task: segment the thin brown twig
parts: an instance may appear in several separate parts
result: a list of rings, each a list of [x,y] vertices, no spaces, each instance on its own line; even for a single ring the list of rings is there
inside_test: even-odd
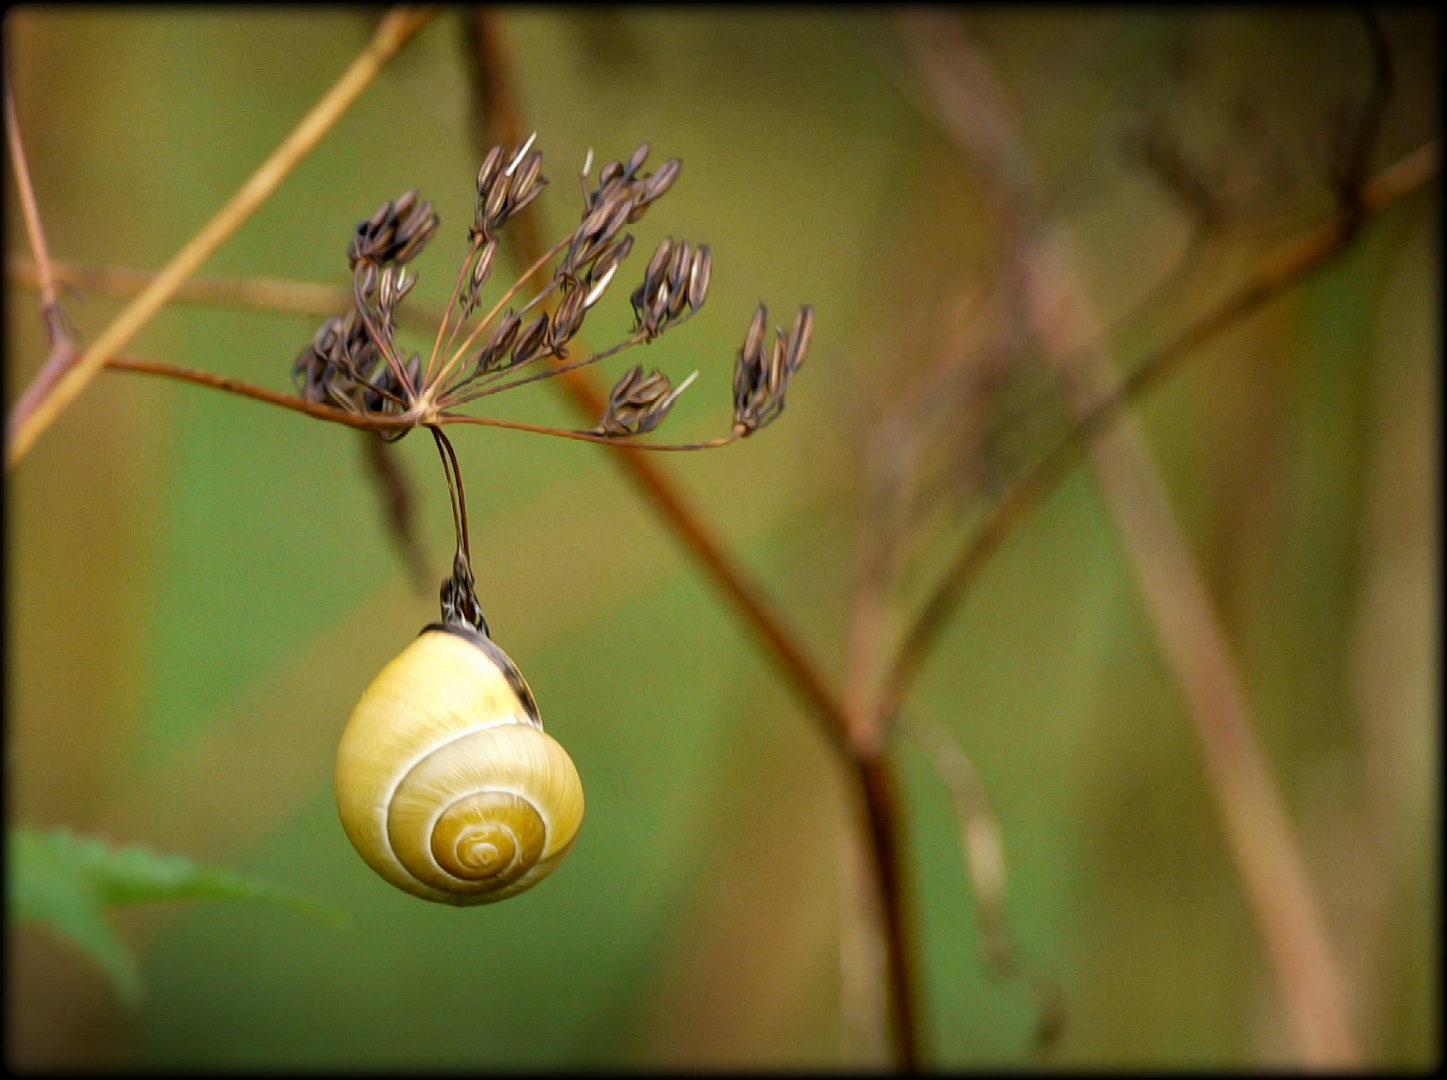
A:
[[[25,153],[11,84],[7,57],[4,79],[5,119],[8,146],[29,244],[34,256],[43,310],[50,310],[58,304],[51,261]]]
[[[180,283],[194,271],[257,210],[345,113],[398,50],[436,14],[437,8],[419,10],[399,6],[386,13],[369,43],[343,75],[219,212],[178,252],[156,278],[99,336],[64,375],[25,412],[13,411],[6,431],[6,468],[11,470],[65,407],[73,401],[115,352],[124,347],[169,299]]]
[[[522,286],[568,244],[570,238],[566,238],[537,256],[517,279],[455,350],[437,376],[436,382],[440,386],[447,376],[462,358],[481,333],[501,311],[506,304],[521,290]]]
[[[418,414],[412,412],[391,416],[370,412],[361,414],[314,402],[212,372],[159,361],[130,357],[112,357],[105,362],[108,369],[153,375],[204,386],[299,412],[314,418],[376,433],[407,431],[422,424]],[[623,449],[670,452],[715,449],[725,446],[745,436],[740,428],[713,440],[684,444],[653,443],[646,441],[486,417],[469,416],[445,412],[430,415],[425,423],[434,425],[465,424],[521,431],[595,443]]]
[[[1121,410],[1156,385],[1202,345],[1245,319],[1342,253],[1354,233],[1337,218],[1301,233],[1264,259],[1252,276],[1219,304],[1138,363],[1130,373],[1086,413],[995,510],[942,579],[920,613],[885,680],[882,698],[888,714],[896,713],[931,648],[975,578],[1012,529],[1056,488],[1087,446],[1109,427]],[[1433,141],[1418,148],[1378,174],[1362,191],[1363,207],[1372,216],[1426,185],[1436,176],[1439,164],[1439,145]]]
[[[237,379],[198,369],[137,358],[113,356],[107,359],[104,366],[110,369],[156,375],[210,387],[305,414],[314,418],[372,432],[406,430],[416,426],[416,419],[404,416],[385,417],[372,413],[363,415],[303,399],[293,395],[256,386]]]
[[[355,302],[352,289],[316,282],[266,277],[234,277],[197,275],[182,282],[168,301],[218,307],[241,307],[256,310],[313,317],[326,317],[343,313]],[[124,266],[103,266],[54,259],[55,279],[62,284],[71,284],[84,291],[124,298],[141,294],[157,277],[157,273]],[[397,307],[397,320],[418,329],[434,330],[441,320],[441,310],[410,300],[407,305]],[[31,259],[12,255],[7,258],[6,271],[9,282],[22,287],[39,287],[38,265]]]
[[[1035,1000],[1036,1018],[1031,1043],[1034,1054],[1045,1057],[1057,1047],[1065,1026],[1067,1013],[1063,990],[1056,981],[1039,973],[1021,954],[1011,931],[1006,905],[1007,871],[1000,825],[977,767],[942,723],[916,708],[900,724],[926,754],[938,775],[949,789],[955,805],[957,824],[964,861],[976,900],[977,922],[987,969],[998,978],[1020,979]]]
[[[721,448],[743,437],[743,431],[736,429],[728,435],[705,441],[683,444],[664,444],[604,435],[594,432],[563,429],[486,417],[477,417],[443,412],[437,419],[438,424],[460,423],[516,430],[586,441],[614,447],[653,451],[688,451]]]
[[[353,303],[351,293],[339,287],[305,281],[265,278],[208,277],[187,280],[172,299],[210,305],[239,306],[300,315],[331,315]],[[462,423],[519,430],[652,451],[685,451],[721,448],[743,437],[737,430],[711,440],[681,444],[662,444],[447,412],[439,414],[438,423]],[[258,400],[279,403],[284,397],[288,405],[296,400],[230,377],[158,361],[126,359],[105,366],[167,377],[233,392]],[[129,296],[141,291],[156,275],[126,267],[103,267],[57,262],[59,281],[68,280],[100,292]],[[13,256],[7,263],[8,274],[14,283],[29,286],[37,284],[36,262]],[[431,330],[441,322],[436,309],[402,309],[398,313],[421,329]],[[453,406],[550,376],[553,372],[449,399]],[[614,349],[565,366],[562,370],[594,362],[618,350]],[[355,421],[349,426],[379,430],[364,417],[347,414]],[[345,422],[331,412],[310,414],[322,419]],[[405,425],[389,422],[383,430],[393,430]]]
[[[442,349],[442,343],[450,322],[453,308],[457,301],[464,281],[471,272],[474,258],[480,249],[480,238],[474,238],[467,254],[463,261],[455,280],[453,288],[444,310],[422,379],[423,384],[428,386],[432,381],[433,368]],[[452,327],[454,336],[462,320]],[[452,337],[448,337],[449,349]]]
[[[886,1000],[891,1037],[897,1067],[914,1072],[922,1066],[922,1036],[918,1019],[921,1009],[913,946],[912,897],[903,849],[907,841],[906,819],[899,806],[898,784],[891,763],[883,751],[851,758],[867,821],[873,870],[883,913],[888,994]]]
[[[448,405],[452,407],[507,391],[602,361],[640,344],[641,338],[634,336],[600,352],[569,362],[563,362],[557,350],[543,353],[522,363],[512,365],[484,377],[472,388],[468,388],[448,397]],[[543,362],[547,370],[507,381],[517,371],[527,365]]]
[[[57,298],[53,268],[24,148],[10,79],[8,54],[5,58],[4,88],[6,133],[10,156],[30,248],[33,253],[42,314],[51,350],[31,385],[21,397],[18,407],[32,407],[75,363],[78,355]]]
[[[960,600],[1009,532],[1052,492],[1088,447],[1107,430],[1128,403],[1145,393],[1207,341],[1232,327],[1340,254],[1358,233],[1362,220],[1337,218],[1298,236],[1266,259],[1247,283],[1145,360],[1078,419],[1076,425],[994,511],[925,604],[884,679],[879,699],[880,714],[887,722],[897,716],[909,688]],[[1363,188],[1360,204],[1367,217],[1428,183],[1438,170],[1438,146],[1433,142],[1404,157]],[[1240,730],[1212,751],[1214,770],[1232,769],[1231,790],[1256,794],[1272,788],[1269,776],[1253,775],[1249,764],[1258,759],[1241,751]],[[1298,890],[1288,895],[1269,895],[1264,880],[1257,859],[1245,858],[1243,869],[1252,880],[1247,883],[1276,925],[1307,907]],[[1269,825],[1278,819],[1258,798],[1227,803],[1228,834],[1234,842],[1265,821]],[[1300,961],[1294,934],[1273,937],[1273,946],[1285,943],[1291,951],[1274,955],[1279,965]],[[1257,846],[1275,852],[1292,852],[1293,843],[1278,830]]]
[[[1107,505],[1120,532],[1147,611],[1175,679],[1185,697],[1211,791],[1216,800],[1238,873],[1272,963],[1294,1041],[1303,1061],[1318,1066],[1357,1065],[1360,1051],[1348,1012],[1344,979],[1284,801],[1257,739],[1251,709],[1232,650],[1135,418],[1126,412],[1089,447]],[[1002,288],[1023,334],[1037,339],[1063,378],[1072,410],[1083,415],[1112,382],[1105,332],[1073,261],[1067,226],[1046,221],[1039,188],[1004,91],[987,57],[957,20],[904,19],[907,34],[949,130],[1006,207],[1002,263],[1011,269]],[[1340,178],[1343,227],[1356,227],[1368,154],[1390,90],[1390,61],[1383,42],[1377,52],[1378,77]]]

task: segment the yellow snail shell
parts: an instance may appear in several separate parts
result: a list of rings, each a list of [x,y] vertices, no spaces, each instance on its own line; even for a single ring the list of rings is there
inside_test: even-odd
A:
[[[382,670],[357,704],[339,744],[336,772],[338,810],[346,833],[364,860],[392,885],[423,898],[457,906],[499,901],[529,888],[554,870],[579,832],[584,808],[581,780],[569,755],[542,727],[531,691],[510,658],[486,636],[453,624],[433,624]]]

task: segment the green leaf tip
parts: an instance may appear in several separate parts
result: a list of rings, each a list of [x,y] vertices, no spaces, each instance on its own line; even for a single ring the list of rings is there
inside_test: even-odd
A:
[[[142,990],[138,963],[104,916],[105,909],[137,903],[170,900],[255,901],[273,903],[344,926],[347,920],[344,912],[282,887],[223,868],[199,864],[183,856],[158,854],[142,846],[114,847],[101,838],[75,836],[69,829],[39,830],[23,827],[9,828],[7,888],[11,923],[41,923],[78,948],[100,966],[123,1001],[132,1006],[139,1003]]]

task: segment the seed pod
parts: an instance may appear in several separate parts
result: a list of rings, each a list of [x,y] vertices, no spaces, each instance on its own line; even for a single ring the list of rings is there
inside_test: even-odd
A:
[[[377,261],[381,261],[382,253],[392,242],[395,237],[397,229],[397,223],[395,218],[389,217],[374,229],[370,230],[367,240],[368,249],[368,255]]]
[[[430,202],[424,201],[408,218],[400,224],[398,232],[398,243],[394,249],[387,254],[390,259],[399,263],[406,263],[416,256],[429,241],[438,227],[439,220]]]
[[[625,234],[622,238],[617,240],[610,246],[599,251],[590,274],[590,280],[596,280],[616,269],[630,254],[635,240],[631,234]]]
[[[672,254],[668,274],[669,285],[673,291],[686,291],[686,280],[692,260],[693,250],[691,244],[685,240],[676,245]]]
[[[703,305],[707,295],[711,274],[711,254],[707,245],[700,245],[694,257],[690,270],[687,293],[689,307],[696,311]]]
[[[656,200],[669,190],[677,179],[681,171],[682,159],[670,158],[664,162],[657,172],[646,181],[644,188],[644,201],[649,202]]]
[[[659,280],[669,263],[674,245],[672,237],[666,237],[659,245],[651,259],[645,275],[645,283],[651,283]]]
[[[630,158],[624,171],[625,177],[631,179],[646,160],[650,149],[649,144],[645,142],[639,145]]]
[[[601,169],[599,179],[599,189],[600,193],[607,188],[612,181],[625,175],[623,165],[617,161],[611,161]]]
[[[767,385],[771,392],[785,381],[787,373],[785,364],[786,356],[786,339],[782,328],[776,328],[776,334],[770,360],[768,371]]]
[[[813,309],[811,305],[802,305],[790,334],[788,366],[791,373],[802,365],[812,337],[814,322]]]
[[[491,188],[493,183],[504,167],[504,160],[505,148],[503,144],[495,144],[489,151],[479,172],[477,182],[477,190],[479,199],[484,201]]]
[[[545,177],[537,177],[530,188],[514,203],[509,205],[506,216],[510,218],[520,212],[539,196],[547,185],[549,180]]]
[[[609,247],[605,248],[598,252],[587,274],[588,298],[585,302],[585,306],[590,307],[599,299],[623,261],[631,251],[633,244],[633,238],[630,233]]]
[[[682,241],[674,249],[667,274],[669,301],[667,311],[669,318],[676,318],[682,311],[687,301],[688,279],[692,264],[693,250],[689,241]]]
[[[498,177],[491,188],[484,209],[484,222],[493,225],[500,224],[500,216],[510,193],[513,179],[505,174]]]
[[[495,333],[490,346],[498,353],[504,353],[511,347],[517,337],[522,325],[520,317],[510,309]]]
[[[497,249],[497,241],[489,240],[483,244],[471,275],[471,286],[474,292],[481,289],[491,272]]]
[[[502,359],[517,338],[521,325],[521,319],[510,309],[501,323],[496,329],[488,343],[479,353],[473,376],[483,374],[499,366]]]
[[[588,290],[583,301],[584,308],[591,308],[600,299],[615,275],[619,265],[615,260],[603,273],[590,275]]]
[[[549,327],[549,319],[547,313],[541,314],[521,332],[512,351],[513,363],[522,363],[535,357],[546,345]]]
[[[369,261],[363,261],[357,265],[354,278],[358,289],[363,296],[371,296],[377,287],[379,270],[376,263]]]
[[[767,308],[761,303],[756,311],[748,329],[743,349],[743,354],[752,360],[761,347],[764,337],[767,314]]]
[[[543,157],[541,151],[533,151],[523,161],[517,170],[512,181],[514,190],[526,194],[538,178],[540,173]]]
[[[586,312],[585,295],[581,290],[574,289],[568,293],[558,307],[553,317],[552,330],[552,342],[555,348],[565,343],[573,337],[581,327]]]
[[[597,239],[599,243],[606,243],[611,241],[628,222],[632,209],[631,198],[621,191],[610,203],[610,212],[602,229],[599,233]]]
[[[592,210],[585,215],[578,231],[579,237],[593,238],[599,235],[602,231],[612,210],[611,205],[600,201]]]
[[[662,331],[664,322],[667,316],[671,295],[668,284],[665,280],[659,286],[648,313],[647,323],[651,331],[651,336],[655,336]]]

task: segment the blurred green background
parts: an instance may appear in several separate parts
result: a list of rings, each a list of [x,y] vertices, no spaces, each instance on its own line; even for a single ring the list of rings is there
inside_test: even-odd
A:
[[[586,782],[587,822],[557,875],[524,897],[481,909],[442,909],[390,889],[355,856],[339,826],[330,784],[335,742],[360,691],[436,612],[433,586],[418,595],[392,549],[354,432],[188,385],[105,372],[7,477],[7,785],[11,823],[61,826],[226,864],[345,909],[344,929],[276,908],[203,904],[125,911],[117,921],[143,958],[144,1004],[128,1014],[95,968],[38,929],[9,930],[7,1049],[14,1065],[378,1067],[850,1064],[860,1051],[841,1011],[840,879],[848,790],[839,764],[745,627],[601,449],[513,432],[457,428],[483,606]],[[685,163],[680,182],[635,231],[644,254],[665,234],[710,243],[715,273],[706,311],[638,358],[679,378],[701,372],[662,430],[677,441],[726,431],[733,357],[756,302],[784,322],[800,302],[815,304],[818,332],[783,419],[757,438],[711,453],[667,456],[666,466],[841,682],[873,427],[939,355],[939,300],[995,273],[990,213],[968,164],[930,115],[891,17],[869,12],[595,9],[504,12],[520,107],[545,154],[549,239],[575,224],[582,157],[624,158],[640,140]],[[1226,627],[1350,984],[1351,1004],[1370,1062],[1423,1067],[1439,1059],[1438,585],[1439,224],[1432,195],[1393,209],[1345,258],[1212,345],[1138,411]],[[912,701],[947,725],[975,761],[1000,819],[1010,873],[1009,910],[1021,948],[1065,990],[1069,1019],[1057,1062],[1214,1066],[1288,1061],[1282,1006],[1226,847],[1184,709],[1088,467],[1082,466],[1001,550],[936,650]],[[1055,215],[1076,229],[1081,267],[1107,320],[1129,316],[1189,238],[1181,209],[1123,148],[1146,113],[1164,113],[1185,148],[1219,167],[1237,210],[1205,285],[1228,286],[1273,242],[1331,212],[1320,176],[1333,115],[1363,95],[1370,75],[1360,25],[1349,13],[1018,10],[963,15],[1003,80]],[[286,134],[369,39],[376,11],[10,8],[5,20],[14,92],[53,255],[82,263],[161,267]],[[415,186],[439,209],[443,228],[419,262],[418,300],[443,305],[463,249],[480,153],[462,12],[446,11],[414,41],[205,271],[346,283],[349,230],[384,200]],[[931,1056],[942,1066],[1026,1061],[1033,1006],[1021,986],[988,977],[948,793],[914,745],[899,744]],[[279,388],[320,319],[171,305],[126,350]],[[1437,132],[1438,23],[1426,13],[1385,15],[1399,76],[1377,163],[1392,161]],[[431,440],[400,443],[434,577],[450,554],[451,522]],[[34,292],[8,287],[6,407],[45,358]],[[1117,351],[1128,362],[1190,313],[1209,288],[1128,324]],[[498,399],[494,415],[574,426],[562,399],[544,385]],[[121,302],[94,292],[63,298],[75,324],[93,339]],[[617,288],[586,330],[595,343],[627,331],[627,306]],[[6,181],[7,254],[28,254],[11,181]],[[1231,142],[1241,100],[1259,116],[1250,145]],[[946,563],[944,546],[916,557],[922,581]]]

